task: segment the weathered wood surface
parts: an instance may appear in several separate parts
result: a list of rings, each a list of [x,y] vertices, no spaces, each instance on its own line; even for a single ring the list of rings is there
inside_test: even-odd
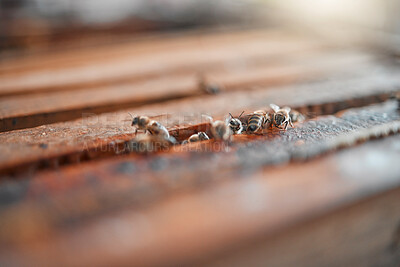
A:
[[[111,179],[115,181],[119,178],[130,174],[139,177],[142,181],[136,189],[137,185],[133,180],[131,186],[125,185],[118,194],[122,198],[127,197],[126,202],[132,205],[138,196],[142,195],[142,187],[148,188],[146,195],[138,199],[139,202],[149,197],[162,195],[176,188],[194,187],[208,181],[205,177],[212,181],[214,175],[218,179],[224,177],[237,178],[244,174],[250,174],[265,166],[283,164],[293,161],[302,161],[319,156],[331,151],[371,139],[381,138],[389,134],[397,133],[400,129],[400,125],[396,102],[388,102],[384,104],[372,107],[349,110],[337,117],[333,116],[322,117],[299,124],[285,132],[277,130],[267,130],[264,136],[246,135],[238,135],[234,137],[233,143],[229,145],[212,141],[208,141],[196,144],[178,145],[174,147],[167,153],[162,153],[150,158],[146,155],[121,155],[115,159],[86,164],[82,164],[79,168],[72,166],[64,171],[58,171],[36,175],[33,187],[29,189],[29,206],[36,197],[53,194],[60,198],[66,192],[65,200],[71,192],[79,190],[84,194],[91,190],[92,184],[86,177],[96,177],[101,178],[96,185],[102,188],[101,182]],[[125,203],[114,202],[113,198],[104,197],[103,206],[98,205],[100,214],[110,206],[117,208]],[[48,191],[46,183],[53,181],[55,176],[61,176],[57,186],[63,191],[53,190]],[[103,194],[107,195],[107,185],[101,190],[91,192],[101,200]],[[86,216],[79,213],[79,207],[75,207],[77,218]],[[104,147],[103,153],[110,153],[111,147]],[[111,194],[115,194],[115,188],[111,188]],[[11,194],[10,199],[19,199]],[[89,210],[94,215],[95,209]],[[79,183],[70,183],[72,180]],[[216,155],[210,158],[210,154]]]
[[[59,261],[67,264],[92,265],[127,264],[142,265],[179,265],[217,255],[261,237],[280,232],[300,221],[327,213],[349,203],[400,185],[398,174],[399,140],[397,136],[385,140],[372,142],[304,164],[294,164],[289,167],[270,167],[239,173],[234,178],[229,171],[224,175],[221,171],[213,186],[202,187],[195,192],[189,191],[180,193],[152,204],[136,209],[129,206],[119,211],[107,205],[107,199],[113,199],[113,203],[124,201],[124,196],[132,199],[150,195],[157,200],[157,194],[151,194],[151,187],[144,185],[150,179],[128,174],[142,168],[128,159],[121,161],[114,173],[120,173],[120,178],[114,177],[100,181],[103,175],[95,172],[85,176],[75,175],[76,169],[65,169],[68,178],[61,173],[48,173],[32,184],[28,183],[26,189],[19,190],[11,184],[7,185],[15,192],[27,192],[19,196],[27,200],[15,204],[1,213],[2,227],[1,237],[3,250],[2,261],[25,264],[31,262],[51,265]],[[390,229],[386,228],[384,242],[379,248],[390,247],[399,217],[399,202],[387,203],[394,217],[387,222]],[[169,164],[159,157],[150,161],[156,174],[153,179],[163,182],[162,176]],[[141,187],[141,195],[131,191],[124,195],[118,190],[132,183]],[[93,202],[93,191],[109,191],[110,195]],[[78,209],[86,210],[85,223],[72,216]],[[79,181],[92,184],[91,191],[80,191]],[[110,210],[100,218],[91,212],[97,208]],[[67,185],[77,185],[72,192],[55,181],[63,181]],[[363,261],[368,251],[361,249],[358,260]],[[182,184],[178,175],[172,184]],[[208,178],[207,173],[196,173],[199,177]],[[378,224],[383,218],[377,217],[373,222]],[[51,188],[52,195],[42,193]],[[46,203],[34,208],[36,202]],[[375,157],[384,164],[376,164]],[[375,238],[366,234],[365,239]],[[393,199],[398,201],[398,193]],[[315,242],[317,247],[320,235]],[[48,185],[40,186],[44,182]]]
[[[35,128],[4,133],[0,135],[1,148],[3,152],[0,156],[0,171],[4,173],[14,169],[21,170],[18,166],[29,165],[34,169],[39,165],[51,166],[53,163],[46,161],[53,158],[65,158],[60,162],[75,162],[91,156],[84,152],[97,147],[105,147],[109,143],[119,141],[126,141],[133,137],[134,130],[130,125],[131,116],[127,113],[155,116],[164,114],[159,120],[169,128],[179,125],[195,124],[205,120],[200,114],[209,114],[217,118],[224,116],[229,112],[238,114],[244,110],[248,112],[266,107],[270,103],[275,103],[279,105],[288,105],[312,116],[326,114],[331,114],[345,108],[356,107],[383,101],[398,90],[399,81],[395,71],[377,71],[377,76],[371,76],[367,74],[354,75],[352,78],[344,77],[340,80],[326,81],[303,85],[298,85],[282,88],[260,88],[250,91],[240,91],[211,96],[200,96],[192,99],[171,101],[163,104],[155,104],[116,113],[108,113],[97,116],[91,113],[79,113],[84,118],[71,122],[53,124]],[[21,169],[29,172],[30,168]]]
[[[145,39],[104,48],[47,55],[39,62],[39,55],[19,60],[9,60],[0,66],[0,100],[2,121],[0,139],[0,265],[136,265],[140,266],[213,265],[294,265],[298,266],[373,265],[391,266],[400,258],[398,230],[400,221],[399,104],[394,98],[400,89],[399,67],[384,61],[380,54],[332,45],[324,41],[274,32],[248,31]],[[169,150],[152,153],[127,153],[126,144],[135,136],[128,113],[152,116],[167,126],[171,134],[181,141],[197,131],[209,131],[209,125],[202,113],[221,119],[230,112],[234,115],[267,107],[269,103],[288,105],[307,115],[308,120],[284,131],[266,129],[263,135],[239,135],[228,144],[213,141],[173,146]],[[205,95],[198,92],[196,75],[201,70],[209,80],[224,85],[221,95]]]
[[[196,72],[209,69],[220,68],[225,64],[242,64],[251,59],[255,61],[277,61],[283,53],[311,51],[324,45],[313,41],[279,35],[275,36],[263,31],[254,32],[243,32],[236,35],[218,35],[214,38],[197,36],[186,38],[168,40],[158,39],[147,42],[140,42],[136,45],[131,43],[123,47],[107,48],[107,51],[100,49],[89,52],[89,56],[85,55],[81,57],[73,56],[76,60],[76,65],[67,67],[61,59],[59,69],[51,63],[46,64],[37,72],[33,66],[28,72],[19,73],[14,71],[0,77],[0,91],[3,96],[29,92],[72,89],[76,87],[87,87],[119,82],[126,80],[145,79],[156,77],[160,75],[178,72]],[[72,60],[67,55],[62,55],[66,61]],[[13,66],[9,66],[4,64],[7,69]]]
[[[267,57],[264,64],[255,62],[254,58],[243,58],[240,63],[224,62],[224,67],[217,70],[215,66],[183,74],[178,72],[157,74],[154,78],[147,76],[147,80],[117,83],[99,81],[103,84],[94,88],[84,87],[74,91],[51,92],[46,94],[6,97],[0,99],[0,105],[2,109],[0,114],[1,118],[0,131],[6,131],[79,118],[81,114],[87,112],[96,113],[107,112],[169,100],[196,96],[204,93],[199,89],[199,74],[203,74],[207,80],[220,86],[222,92],[247,88],[251,89],[257,86],[275,86],[289,84],[295,82],[303,82],[330,77],[334,71],[336,75],[350,71],[357,73],[361,70],[371,73],[371,58],[366,55],[347,52],[341,52],[334,55],[324,54],[299,56],[293,55],[292,59],[273,64],[269,63]],[[104,76],[100,73],[99,78]]]
[[[218,256],[209,261],[203,262],[203,265],[211,266],[291,266],[395,266],[400,262],[399,243],[399,237],[400,223],[399,219],[400,201],[400,190],[397,189],[366,200],[360,203],[332,213],[321,218],[314,220],[292,230],[270,235],[268,239],[263,235],[259,241],[236,249],[237,253],[233,253],[228,256]]]
[[[234,41],[239,41],[244,38],[249,39],[261,34],[273,36],[279,36],[286,38],[282,33],[275,31],[267,31],[251,30],[250,29],[243,31],[233,31],[235,32],[223,31],[206,32],[202,31],[191,31],[184,34],[178,34],[174,33],[168,34],[160,34],[143,36],[123,42],[117,42],[112,45],[93,46],[89,45],[88,47],[82,46],[78,49],[64,50],[33,54],[18,58],[2,59],[1,66],[1,74],[5,76],[13,76],[22,74],[30,71],[47,70],[57,68],[67,68],[100,63],[105,63],[104,60],[116,59],[117,61],[122,59],[127,55],[132,55],[145,53],[150,54],[155,51],[171,51],[171,47],[178,49],[186,48],[193,46],[198,45],[199,41],[207,43],[217,44],[223,42],[227,39]]]
[[[57,56],[45,56],[41,67],[28,65],[22,73],[18,71],[18,64],[12,62],[4,63],[4,74],[0,76],[0,131],[5,131],[30,127],[79,118],[81,114],[86,112],[99,113],[179,98],[194,96],[202,93],[198,86],[199,74],[212,82],[220,85],[227,90],[234,90],[259,86],[270,86],[325,78],[335,74],[369,68],[374,58],[369,54],[349,48],[331,45],[319,39],[313,40],[302,37],[260,31],[240,32],[236,35],[228,34],[211,36],[182,38],[174,41],[159,39],[121,46],[113,47],[108,51],[100,48],[79,57],[75,55],[68,58],[68,54],[54,63],[51,59]],[[67,62],[76,58],[78,65],[69,66]],[[5,67],[11,68],[15,72],[7,73]],[[33,57],[32,62],[40,61],[37,57]]]

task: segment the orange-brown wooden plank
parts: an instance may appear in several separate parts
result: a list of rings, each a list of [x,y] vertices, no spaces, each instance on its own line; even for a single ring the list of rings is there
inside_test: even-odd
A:
[[[28,72],[62,68],[67,68],[94,64],[110,60],[114,60],[119,61],[128,55],[162,53],[171,49],[172,47],[178,49],[188,49],[188,47],[195,46],[201,41],[205,45],[210,43],[215,44],[219,44],[226,41],[227,39],[234,42],[243,40],[263,37],[272,38],[282,36],[281,32],[267,30],[269,31],[249,30],[219,31],[191,31],[183,33],[159,34],[144,35],[137,38],[133,38],[112,44],[108,44],[96,46],[90,45],[86,48],[85,46],[74,49],[61,49],[53,51],[45,51],[36,54],[26,55],[19,57],[3,58],[0,64],[0,75],[4,77],[17,76]]]
[[[304,161],[343,147],[354,145],[358,142],[382,137],[400,131],[400,115],[397,111],[397,103],[392,101],[384,104],[371,107],[348,110],[336,117],[332,116],[322,117],[306,122],[286,131],[271,131],[263,136],[245,135],[237,135],[229,146],[211,141],[195,144],[175,146],[167,153],[156,153],[152,155],[123,155],[107,160],[91,162],[34,175],[30,183],[25,183],[24,179],[11,182],[4,182],[4,189],[10,184],[14,186],[15,192],[4,190],[1,195],[6,214],[12,209],[22,216],[21,220],[29,221],[24,207],[29,206],[30,212],[44,213],[40,218],[47,218],[49,227],[56,227],[64,225],[70,220],[84,220],[90,214],[95,217],[110,210],[151,202],[178,190],[184,190],[223,180],[230,180],[249,175],[266,166],[286,163],[292,161]],[[85,205],[76,205],[76,199],[68,199],[72,193],[77,199],[84,199],[88,191],[90,191],[93,207],[88,211]],[[59,200],[64,203],[61,211],[56,204]],[[52,197],[58,200],[48,202]],[[134,179],[125,179],[132,175]],[[96,181],[96,187],[91,183]],[[46,200],[41,199],[46,195]],[[99,200],[102,204],[98,205]]]
[[[230,112],[239,113],[243,110],[250,112],[265,107],[270,103],[300,107],[302,112],[311,112],[316,115],[323,114],[330,114],[344,108],[354,107],[385,100],[390,94],[397,90],[396,81],[385,78],[372,76],[355,79],[323,82],[301,86],[295,86],[284,89],[280,88],[267,90],[260,89],[249,92],[237,92],[215,96],[207,96],[190,99],[169,102],[164,104],[151,105],[129,111],[133,114],[143,114],[153,116],[163,114],[170,114],[157,119],[168,127],[180,125],[194,124],[205,120],[199,114],[210,114],[214,116],[223,116]],[[44,159],[66,155],[70,153],[80,153],[87,149],[106,144],[118,140],[127,140],[132,137],[134,130],[130,125],[128,111],[106,114],[100,116],[88,117],[94,114],[83,114],[83,118],[73,122],[61,123],[29,129],[0,134],[1,144],[0,164],[1,170],[12,169],[21,165],[38,162]],[[396,79],[396,75],[392,75],[390,79]]]
[[[221,266],[301,266],[308,267],[331,266],[396,266],[400,261],[399,239],[400,235],[399,213],[400,207],[400,189],[397,188],[359,202],[342,209],[333,211],[328,214],[305,223],[301,223],[285,231],[271,235],[262,235],[253,242],[242,244],[237,244],[237,248],[230,253],[219,255],[210,260],[201,261],[201,265],[214,267]]]
[[[157,266],[190,264],[219,256],[239,247],[282,232],[303,222],[372,196],[400,187],[397,145],[400,141],[399,135],[380,140],[374,141],[305,163],[279,167],[247,166],[251,168],[244,172],[230,171],[229,164],[222,167],[210,177],[201,172],[193,172],[194,177],[215,180],[212,185],[194,190],[178,192],[168,198],[159,199],[156,194],[151,195],[152,203],[145,199],[141,208],[127,207],[119,211],[107,205],[109,199],[114,197],[113,204],[125,200],[119,193],[132,183],[142,190],[142,194],[131,192],[128,198],[140,200],[144,196],[148,197],[152,187],[142,183],[148,180],[134,174],[141,171],[141,165],[136,165],[134,158],[116,159],[107,163],[100,162],[88,164],[79,169],[67,168],[59,172],[48,172],[36,178],[20,192],[15,183],[4,184],[16,197],[17,204],[1,211],[1,261],[5,263],[51,265],[61,262],[66,265],[97,265],[124,264],[146,266]],[[183,169],[170,169],[172,162],[169,158],[156,157],[152,159],[154,175],[152,180],[165,185],[165,175],[175,179],[169,181],[171,186],[180,184],[191,177],[179,175]],[[387,233],[396,231],[396,223],[400,211],[397,193],[388,199],[398,201],[388,206],[395,216],[388,216],[390,229],[386,231],[384,236],[362,232],[365,240],[379,237],[383,243],[374,244],[374,248],[382,250],[392,245],[393,239]],[[91,185],[91,191],[79,190],[63,191],[64,186],[59,187],[60,183],[69,186],[80,181]],[[361,260],[371,252],[360,244],[353,248]],[[86,212],[86,216],[78,219],[71,216],[79,210]],[[99,208],[109,211],[98,217],[91,211]],[[108,191],[110,195],[93,201],[97,191],[103,194]],[[114,172],[115,176],[97,176],[101,171]],[[226,152],[220,152],[213,157],[222,161]],[[212,165],[199,164],[198,168],[216,168]],[[54,215],[64,220],[54,224]],[[18,196],[26,199],[21,206]],[[378,224],[380,220],[376,218],[371,227]],[[122,165],[116,169],[112,167],[113,163]],[[54,195],[42,194],[54,190]],[[190,164],[196,164],[195,155]],[[241,169],[240,165],[230,166]],[[333,252],[341,249],[334,247]],[[380,164],[374,164],[378,158]],[[314,246],[319,246],[316,239]],[[184,167],[182,158],[180,166]]]
[[[399,240],[400,185],[398,159],[399,134],[353,147],[356,143],[398,132],[400,128],[398,102],[390,101],[382,105],[349,110],[333,116],[321,117],[306,122],[286,131],[271,131],[263,136],[236,136],[230,147],[211,141],[174,147],[168,153],[117,155],[112,149],[132,138],[133,129],[129,125],[127,111],[91,117],[69,122],[0,134],[0,170],[29,168],[34,169],[43,162],[49,167],[55,167],[67,160],[77,165],[20,176],[16,179],[4,179],[0,186],[0,265],[113,265],[118,264],[148,266],[199,264],[231,265],[238,262],[278,266],[292,264],[307,266],[320,266],[336,262],[343,265],[394,264],[400,259]],[[229,72],[227,80],[219,72],[209,77],[228,85],[228,91],[218,96],[202,96],[132,109],[131,113],[151,115],[170,114],[159,118],[173,134],[208,126],[204,123],[187,128],[183,127],[202,121],[201,112],[221,117],[229,112],[253,111],[273,103],[290,106],[319,115],[330,114],[342,109],[383,101],[398,91],[398,70],[381,66],[343,74],[336,71],[329,81],[279,88],[261,88],[250,91],[230,91],[248,86],[247,80],[271,83],[267,74],[250,70],[246,73],[239,69]],[[304,247],[304,252],[295,251],[287,257],[277,257],[276,253],[291,252],[290,248],[300,249],[309,235],[319,241]],[[288,67],[277,71],[289,79],[295,77]],[[350,233],[332,230],[332,221],[338,227],[349,227]],[[77,164],[84,157],[91,157],[94,151],[96,161]],[[339,148],[348,148],[327,156],[314,158]],[[53,102],[63,96],[66,102],[68,94],[56,93]],[[102,111],[78,108],[76,113]],[[117,157],[100,160],[107,153]],[[331,234],[330,239],[324,238],[327,228]],[[37,68],[44,70],[49,67],[44,65]],[[31,67],[20,69],[22,74]],[[69,102],[66,109],[74,110]],[[295,162],[309,160],[301,165]],[[154,88],[162,88],[162,82]],[[316,253],[324,253],[315,259]],[[319,230],[310,230],[313,225]],[[271,166],[288,163],[279,167]]]
[[[130,117],[128,113],[154,116],[162,114],[169,114],[169,117],[157,118],[168,127],[193,123],[198,123],[203,119],[199,114],[210,114],[214,116],[223,116],[230,112],[234,114],[245,110],[249,112],[265,107],[272,103],[302,108],[301,112],[312,112],[316,114],[330,114],[344,108],[354,107],[385,100],[392,93],[397,91],[398,79],[394,72],[382,72],[350,79],[346,78],[298,86],[293,86],[285,88],[265,89],[260,89],[249,91],[241,91],[222,94],[215,96],[205,96],[189,99],[173,101],[162,104],[152,105],[117,113],[113,113],[92,117],[88,117],[91,113],[82,114],[83,118],[75,121],[50,125],[29,129],[0,134],[0,170],[9,170],[25,164],[30,164],[54,157],[58,157],[72,153],[80,153],[87,149],[118,140],[126,140],[132,137],[134,130],[130,125]]]
[[[310,51],[322,46],[320,43],[309,40],[298,40],[289,37],[273,38],[264,37],[260,34],[253,39],[251,31],[247,39],[238,34],[239,38],[234,36],[221,43],[207,42],[200,39],[182,49],[178,39],[176,47],[172,44],[160,52],[149,50],[145,53],[139,48],[132,47],[132,55],[124,55],[118,59],[105,60],[91,63],[86,62],[81,66],[68,67],[56,69],[51,68],[47,70],[17,74],[0,77],[0,95],[4,96],[27,93],[92,87],[106,84],[131,80],[156,77],[164,73],[169,74],[175,72],[200,72],[216,66],[222,66],[227,63],[239,65],[243,59],[271,58],[272,56],[281,55],[290,52]],[[155,42],[162,42],[162,40],[155,40]]]
[[[171,75],[134,83],[126,83],[119,85],[110,85],[101,87],[94,90],[84,90],[65,92],[57,92],[44,94],[1,98],[0,103],[1,110],[0,115],[0,130],[5,131],[30,127],[71,119],[79,118],[81,114],[89,112],[98,113],[110,111],[178,98],[187,97],[203,93],[198,87],[198,76],[193,72],[191,75]],[[213,72],[209,76],[212,81],[221,84],[227,91],[231,90],[249,88],[257,86],[271,86],[309,80],[317,80],[327,77],[338,76],[351,71],[356,76],[361,70],[368,75],[376,68],[375,64],[370,62],[370,56],[363,54],[348,52],[339,52],[331,54],[320,54],[308,56],[297,56],[293,59],[274,65],[249,63],[247,68],[228,68]]]

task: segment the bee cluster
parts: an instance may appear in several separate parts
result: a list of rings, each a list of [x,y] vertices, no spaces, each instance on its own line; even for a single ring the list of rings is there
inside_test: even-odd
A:
[[[229,117],[224,121],[218,120],[214,121],[211,117],[208,117],[211,125],[210,129],[211,137],[217,140],[227,142],[231,140],[232,135],[245,134],[254,134],[261,133],[265,129],[274,127],[280,129],[286,130],[289,126],[293,127],[293,122],[303,121],[305,118],[302,114],[288,107],[281,108],[274,104],[270,104],[272,111],[264,110],[258,110],[250,114],[243,116],[243,111],[237,118],[229,113]],[[162,148],[166,148],[172,145],[178,144],[177,140],[171,136],[164,125],[145,116],[139,116],[133,117],[132,115],[132,126],[136,126],[136,136],[129,144],[129,151],[154,151]],[[191,143],[210,139],[206,132],[201,132],[191,135],[188,139],[183,141],[181,144]],[[137,135],[138,131],[143,131],[145,134]]]

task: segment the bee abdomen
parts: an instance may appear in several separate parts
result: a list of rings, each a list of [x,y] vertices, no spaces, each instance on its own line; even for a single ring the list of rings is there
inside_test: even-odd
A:
[[[169,133],[167,129],[164,126],[157,122],[153,122],[151,126],[146,129],[150,132],[150,134],[157,136],[163,136],[167,138],[169,137]]]
[[[249,119],[247,129],[252,132],[253,132],[259,129],[262,125],[264,118],[262,114],[253,114]]]
[[[259,123],[261,120],[262,122],[263,116],[262,114],[253,114],[249,119],[249,123],[250,123],[254,122]]]

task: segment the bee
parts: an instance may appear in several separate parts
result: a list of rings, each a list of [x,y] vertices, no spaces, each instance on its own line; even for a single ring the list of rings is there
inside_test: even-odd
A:
[[[201,141],[205,140],[209,140],[209,139],[208,135],[204,132],[199,132],[196,134],[194,134],[189,137],[188,140],[189,143]]]
[[[231,129],[226,122],[222,121],[215,121],[211,123],[211,130],[210,128],[213,137],[217,140],[228,141],[231,139],[232,132]]]
[[[251,133],[255,133],[259,132],[271,123],[270,114],[263,110],[258,110],[251,114],[248,120],[248,122],[247,131]]]
[[[232,133],[231,129],[229,126],[227,121],[223,121],[217,120],[219,121],[214,121],[213,118],[207,115],[201,115],[203,116],[211,123],[211,127],[210,129],[212,137],[217,140],[229,141],[231,137]]]
[[[231,113],[229,113],[230,117],[229,119],[228,117],[228,123],[231,130],[233,134],[241,134],[244,128],[242,123],[240,119],[244,111],[239,115],[239,117],[238,118],[234,118]]]
[[[275,127],[280,128],[283,126],[285,130],[286,130],[289,124],[290,124],[291,127],[293,127],[292,121],[289,113],[290,113],[291,109],[290,107],[285,107],[281,108],[278,106],[274,104],[270,104],[270,106],[274,111],[273,118],[272,122]]]
[[[165,138],[169,138],[170,136],[168,131],[165,126],[156,121],[152,120],[149,118],[145,116],[138,116],[134,117],[130,114],[132,118],[132,126],[136,126],[136,129],[135,134],[137,134],[138,130],[144,130],[144,132],[148,131],[151,135],[161,136]]]

